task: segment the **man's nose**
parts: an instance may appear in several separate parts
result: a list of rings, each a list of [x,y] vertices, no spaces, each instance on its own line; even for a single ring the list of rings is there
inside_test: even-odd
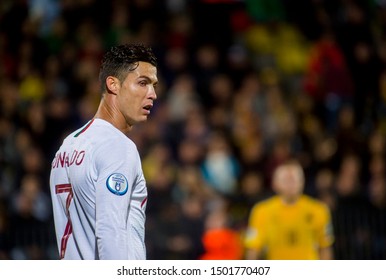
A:
[[[150,99],[155,100],[157,99],[157,95],[154,87],[152,87],[151,91],[150,89],[150,93],[149,97]]]

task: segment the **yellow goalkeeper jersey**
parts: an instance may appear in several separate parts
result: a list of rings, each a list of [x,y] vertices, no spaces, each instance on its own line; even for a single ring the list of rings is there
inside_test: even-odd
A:
[[[296,259],[300,259],[304,260],[311,259],[318,259],[318,249],[327,247],[332,245],[334,239],[330,213],[328,207],[321,202],[306,195],[302,195],[298,201],[292,205],[288,205],[284,204],[279,196],[275,196],[259,203],[254,206],[249,217],[249,223],[245,238],[245,247],[265,252],[265,258],[273,260]]]

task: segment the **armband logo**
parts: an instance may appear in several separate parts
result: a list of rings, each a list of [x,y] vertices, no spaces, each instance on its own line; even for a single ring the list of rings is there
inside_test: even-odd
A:
[[[123,174],[117,173],[113,173],[108,177],[106,181],[106,185],[109,191],[116,195],[121,196],[126,194],[128,190],[128,182],[126,178]]]

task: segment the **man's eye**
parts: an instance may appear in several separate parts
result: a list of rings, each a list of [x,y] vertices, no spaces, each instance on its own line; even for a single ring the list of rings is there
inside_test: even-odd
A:
[[[147,84],[147,82],[145,81],[141,81],[138,83],[142,86],[146,86]]]

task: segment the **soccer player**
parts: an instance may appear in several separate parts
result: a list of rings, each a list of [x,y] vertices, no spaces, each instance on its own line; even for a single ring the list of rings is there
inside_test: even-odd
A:
[[[145,211],[147,199],[147,190],[136,145],[128,138],[127,134],[135,124],[146,121],[156,97],[157,72],[156,59],[150,47],[139,44],[129,44],[113,47],[104,55],[99,75],[102,91],[99,107],[93,119],[83,126],[66,137],[52,162],[50,181],[50,185],[57,242],[60,259],[146,259],[146,250],[144,240]]]
[[[273,176],[273,190],[277,193],[274,196],[258,203],[254,206],[250,214],[248,227],[245,238],[245,259],[266,259],[275,260],[298,259],[302,260],[317,259],[333,259],[332,244],[334,239],[330,214],[329,210],[326,205],[315,199],[303,194],[304,180],[303,170],[300,164],[295,161],[289,161],[277,167]]]

